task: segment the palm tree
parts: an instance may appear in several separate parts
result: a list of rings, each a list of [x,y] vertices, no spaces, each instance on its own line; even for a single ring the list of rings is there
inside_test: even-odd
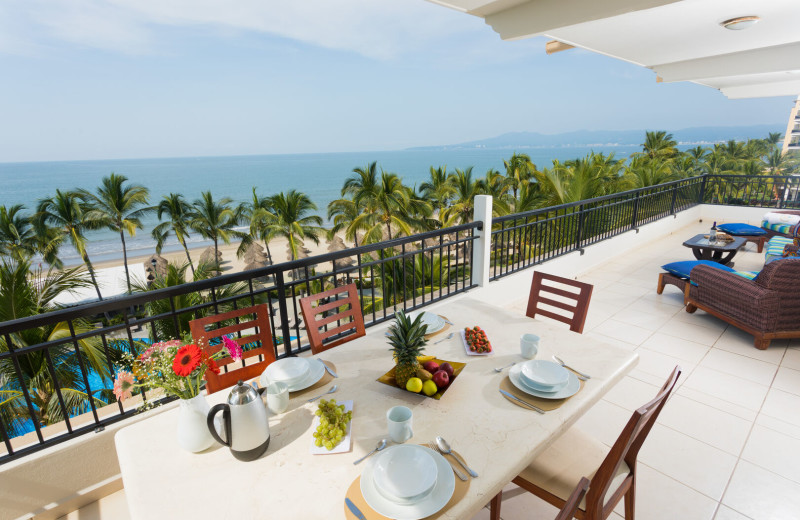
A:
[[[286,193],[281,192],[268,198],[271,214],[264,219],[265,231],[267,236],[271,238],[278,237],[283,237],[288,240],[291,257],[290,261],[298,258],[299,242],[307,238],[317,244],[319,243],[319,236],[323,231],[322,226],[322,220],[317,214],[310,214],[318,208],[306,194],[295,190],[291,190]]]
[[[765,164],[770,175],[787,175],[793,172],[798,163],[795,158],[788,154],[783,154],[781,150],[775,149],[766,156]]]
[[[456,194],[452,205],[448,210],[448,226],[457,223],[467,223],[471,221],[473,216],[474,202],[474,196],[484,193],[481,181],[473,179],[472,175],[473,167],[471,166],[464,170],[456,169],[454,174],[453,181],[456,190]]]
[[[79,195],[73,192],[63,192],[57,189],[54,197],[40,200],[38,205],[37,212],[33,217],[40,229],[51,227],[59,232],[54,238],[52,246],[56,251],[66,237],[79,254],[87,268],[99,299],[103,300],[86,247],[87,241],[84,231],[97,228],[101,224],[92,220],[85,204]]]
[[[229,244],[233,238],[243,240],[247,238],[247,234],[234,229],[240,220],[240,214],[237,208],[231,207],[232,199],[225,197],[216,201],[210,191],[201,192],[201,198],[194,201],[190,213],[189,227],[205,238],[213,241],[215,254],[214,260],[216,264],[219,257],[219,240],[222,240],[225,244]]]
[[[344,198],[341,198],[330,202],[328,206],[328,219],[333,221],[333,225],[329,233],[329,238],[331,238],[340,231],[344,231],[346,239],[354,242],[355,247],[359,247],[358,240],[357,231],[360,231],[355,226],[356,221],[363,211],[365,209],[352,200]]]
[[[27,260],[39,252],[47,263],[56,267],[61,267],[61,263],[57,256],[57,247],[53,247],[54,243],[55,232],[45,226],[35,226],[30,217],[22,214],[24,205],[14,205],[8,208],[0,204],[0,255],[5,255],[19,261]]]
[[[664,131],[647,131],[645,141],[642,145],[644,154],[651,158],[659,157],[669,159],[677,154],[677,142],[673,139],[673,135]]]
[[[440,166],[438,169],[431,166],[429,172],[431,180],[423,182],[420,186],[420,190],[421,198],[431,204],[433,210],[437,215],[441,216],[441,214],[448,205],[455,191],[452,182],[452,176],[446,172],[447,166]]]
[[[91,398],[84,383],[78,357],[82,356],[83,363],[109,383],[111,374],[99,336],[91,336],[76,340],[81,351],[78,355],[71,342],[50,346],[46,350],[40,350],[17,356],[15,363],[9,358],[0,359],[0,414],[6,427],[16,433],[21,433],[27,420],[32,420],[43,426],[64,420],[64,412],[58,398],[57,383],[68,415],[72,416],[87,411],[90,397],[98,407],[112,401],[109,390],[98,388],[92,389]],[[0,264],[0,322],[33,316],[58,309],[53,302],[60,294],[91,285],[81,267],[63,270],[50,267],[45,273],[40,269],[30,272],[30,262],[2,260]],[[29,328],[12,335],[13,348],[17,349],[63,339],[70,336],[69,326],[65,321],[51,325]],[[77,335],[91,331],[90,325],[80,318],[71,322]],[[23,389],[27,389],[34,406],[34,415],[31,416],[24,397]],[[8,337],[4,336],[0,338],[0,353],[9,351]],[[16,370],[15,364],[19,365],[22,381]],[[55,374],[50,371],[49,355]]]
[[[649,159],[645,159],[642,157],[635,157],[625,172],[626,178],[632,188],[642,188],[664,183],[674,180],[678,177],[673,169],[670,161],[661,158]]]
[[[186,240],[189,236],[189,228],[191,220],[191,206],[186,202],[181,194],[171,193],[168,195],[164,195],[162,199],[155,208],[159,222],[165,214],[168,218],[168,221],[159,223],[152,231],[152,235],[156,242],[156,253],[160,254],[169,235],[173,233],[184,250],[193,275],[195,270],[187,245]]]
[[[273,261],[269,244],[269,238],[265,229],[265,221],[270,215],[269,197],[257,195],[256,187],[252,188],[252,198],[250,202],[244,202],[240,204],[239,211],[244,222],[249,222],[250,229],[249,237],[243,240],[241,245],[237,254],[244,254],[247,248],[254,239],[261,239],[264,243],[268,260],[271,264]]]
[[[403,185],[402,181],[397,174],[382,171],[380,179],[375,185],[371,184],[374,178],[374,168],[372,173],[369,177],[370,182],[362,184],[354,194],[353,201],[364,208],[364,212],[353,222],[354,228],[365,230],[364,243],[373,243],[381,241],[384,237],[384,227],[386,239],[390,239],[401,234],[411,234],[411,225],[415,219],[414,215],[428,216],[431,212],[430,205],[414,196],[411,189]]]
[[[516,200],[519,190],[533,178],[536,167],[528,155],[514,153],[508,162],[504,160],[504,166],[506,170],[506,177],[513,193],[513,196]]]
[[[139,185],[125,185],[128,179],[123,175],[112,173],[107,177],[102,178],[100,186],[94,194],[82,189],[77,192],[90,205],[89,218],[98,222],[102,222],[104,227],[119,233],[121,241],[128,292],[132,291],[127,259],[127,253],[124,235],[135,236],[136,230],[144,228],[140,218],[154,208],[146,207],[149,199],[149,191],[146,187]]]

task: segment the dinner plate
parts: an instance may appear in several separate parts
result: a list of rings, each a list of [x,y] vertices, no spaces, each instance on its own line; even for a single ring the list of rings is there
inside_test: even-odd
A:
[[[580,382],[577,377],[573,372],[569,371],[569,378],[566,385],[554,392],[544,392],[531,388],[525,384],[520,375],[521,369],[520,363],[511,367],[509,373],[509,377],[513,385],[524,392],[530,395],[546,399],[562,399],[570,397],[575,394],[580,390]]]
[[[381,515],[398,520],[418,520],[434,514],[446,506],[455,491],[455,476],[447,461],[441,455],[426,447],[413,445],[419,449],[424,450],[431,456],[436,464],[437,472],[436,482],[429,494],[419,501],[412,504],[399,504],[386,498],[376,489],[373,478],[373,474],[376,458],[369,459],[361,475],[360,484],[362,495],[369,506]]]
[[[325,375],[325,369],[324,365],[320,360],[312,358],[308,358],[309,373],[304,378],[288,386],[289,392],[294,392],[306,389],[315,384]],[[267,387],[270,382],[265,372],[259,377],[259,382],[262,387]]]
[[[288,357],[274,361],[268,366],[264,372],[266,378],[272,382],[283,382],[290,386],[299,382],[307,376],[310,371],[308,359],[297,357]]]
[[[522,363],[520,371],[521,380],[527,386],[535,390],[546,392],[554,392],[563,387],[568,381],[568,377],[569,371],[560,365],[551,361],[543,360],[532,360]]]
[[[426,311],[422,313],[422,323],[427,324],[427,329],[426,334],[431,334],[437,332],[443,328],[446,324],[443,318],[434,313],[428,312]],[[412,318],[416,319],[416,315]]]

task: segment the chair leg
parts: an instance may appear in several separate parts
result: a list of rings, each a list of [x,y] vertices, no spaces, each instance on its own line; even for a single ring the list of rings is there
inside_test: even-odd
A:
[[[769,346],[771,342],[771,340],[763,337],[764,336],[755,336],[754,339],[754,345],[757,349],[762,350],[766,350]]]
[[[636,483],[636,479],[634,478],[631,483],[631,485],[627,492],[624,496],[624,500],[625,520],[634,520],[635,514],[635,501]]]
[[[665,286],[664,279],[664,274],[660,272],[658,279],[657,290],[657,294],[662,294]]]
[[[687,303],[686,308],[686,312],[692,314],[690,313],[694,313],[697,309],[698,308],[694,305],[690,303]]]
[[[500,520],[500,513],[502,498],[502,490],[490,501],[490,520]]]

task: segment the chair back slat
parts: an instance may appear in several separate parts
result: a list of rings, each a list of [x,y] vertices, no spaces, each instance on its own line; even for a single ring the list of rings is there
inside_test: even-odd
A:
[[[627,464],[631,472],[630,478],[635,469],[638,453],[652,428],[663,407],[674,388],[681,373],[681,366],[676,366],[654,399],[634,411],[627,424],[593,477],[586,498],[586,512],[589,518],[604,518],[604,507],[607,502],[611,508],[617,501],[606,501],[605,498],[611,484],[616,475],[619,468],[623,461]],[[615,490],[616,495],[623,490]]]
[[[533,319],[538,313],[570,325],[570,329],[576,332],[582,333],[593,288],[591,284],[580,282],[557,276],[544,273],[540,271],[534,271],[526,314]],[[572,292],[544,283],[546,281],[553,282],[577,288],[579,292]],[[553,312],[541,307],[542,304],[558,308],[566,311],[572,315],[566,316]],[[547,293],[576,301],[574,305],[543,296]]]
[[[312,353],[316,354],[362,336],[366,334],[361,306],[356,285],[350,284],[305,297],[299,300]],[[350,330],[354,331],[345,337],[338,337]],[[335,321],[339,325],[335,327],[327,326]],[[346,310],[339,310],[344,306]],[[322,317],[318,318],[321,313]]]
[[[189,322],[192,337],[210,355],[215,354],[223,348],[222,341],[212,346],[210,341],[219,340],[226,336],[255,329],[255,333],[250,333],[240,338],[230,338],[241,345],[259,343],[258,347],[250,349],[242,354],[241,368],[227,369],[235,361],[227,355],[216,362],[221,367],[225,367],[225,371],[218,374],[206,371],[206,390],[210,394],[234,385],[239,380],[247,380],[259,376],[276,358],[276,354],[269,321],[269,311],[265,304],[254,306],[196,319]],[[263,356],[260,362],[248,363],[244,361],[257,356]],[[253,319],[241,321],[240,318],[253,314]],[[230,320],[237,320],[239,323],[227,324]],[[225,324],[221,327],[212,328],[221,323]]]

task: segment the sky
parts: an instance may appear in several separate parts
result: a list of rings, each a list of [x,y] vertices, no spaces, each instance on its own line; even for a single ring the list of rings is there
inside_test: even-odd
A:
[[[729,100],[716,90],[688,83],[656,83],[655,74],[648,69],[579,49],[545,55],[545,37],[503,42],[481,19],[420,0],[24,0],[0,1],[0,162],[398,150],[409,147],[452,144],[491,137],[508,132],[529,131],[550,134],[578,130],[682,129],[687,127],[786,124],[792,98]]]

